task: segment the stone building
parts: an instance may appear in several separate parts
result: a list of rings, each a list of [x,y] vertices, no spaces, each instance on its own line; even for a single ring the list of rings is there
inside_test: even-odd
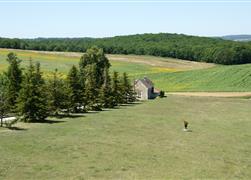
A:
[[[140,100],[154,99],[155,98],[159,95],[159,90],[155,89],[154,86],[154,85],[151,80],[146,77],[142,78],[144,79],[139,79],[135,81],[134,86],[137,98]]]

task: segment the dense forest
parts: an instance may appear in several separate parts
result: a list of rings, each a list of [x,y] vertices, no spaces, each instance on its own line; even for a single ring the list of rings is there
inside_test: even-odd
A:
[[[0,38],[0,48],[9,48],[30,50],[53,51],[87,52],[85,51],[94,45],[104,49],[104,53],[115,54],[125,54],[148,55],[167,57],[171,57],[180,59],[184,59],[194,61],[199,61],[222,64],[240,64],[251,63],[251,42],[237,42],[225,40],[218,38],[213,38],[193,36],[178,34],[159,33],[161,34],[143,34],[123,36],[119,36],[107,38],[48,38],[26,39],[16,39]]]

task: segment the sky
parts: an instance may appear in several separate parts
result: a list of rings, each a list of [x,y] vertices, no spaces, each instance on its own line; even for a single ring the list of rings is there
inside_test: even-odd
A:
[[[176,33],[204,36],[219,36],[233,34],[251,34],[251,24],[250,20],[251,14],[251,0],[246,2],[242,1],[225,1],[218,2],[210,0],[197,2],[186,0],[176,2],[168,0],[156,1],[139,1],[135,2],[123,0],[115,0],[111,1],[101,0],[97,1],[79,2],[82,0],[68,1],[62,1],[54,0],[53,2],[40,0],[39,2],[35,0],[31,2],[19,0],[0,0],[0,37],[19,38],[54,37],[109,37],[119,35],[123,35],[147,33],[157,33],[161,32]]]

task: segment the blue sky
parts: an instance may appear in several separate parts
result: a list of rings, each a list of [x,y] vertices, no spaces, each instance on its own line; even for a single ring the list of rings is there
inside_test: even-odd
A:
[[[0,28],[0,37],[14,37],[23,38],[46,37],[106,37],[118,35],[122,35],[142,33],[156,33],[161,32],[180,33],[204,36],[216,36],[232,34],[251,34],[251,24],[250,20],[251,14],[251,3],[244,2],[240,3],[236,2],[212,3],[185,2],[174,3],[148,2],[132,3],[128,2],[118,3],[105,2],[101,3],[81,3],[77,2],[73,3],[66,2],[42,3],[13,2],[9,3],[0,1],[0,15],[1,19]]]

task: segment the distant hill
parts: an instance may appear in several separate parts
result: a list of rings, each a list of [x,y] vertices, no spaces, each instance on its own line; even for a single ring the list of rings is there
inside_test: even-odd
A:
[[[106,38],[48,38],[26,39],[16,39],[0,38],[0,48],[8,48],[29,50],[52,51],[84,52],[89,48],[93,46],[97,46],[104,49],[105,53],[114,54],[124,54],[147,55],[176,58],[181,59],[195,61],[199,61],[222,64],[238,64],[251,63],[251,43],[230,41],[219,38],[215,38],[192,36],[181,34],[160,33],[158,34],[140,34],[124,36],[118,36]]]
[[[251,35],[229,35],[221,37],[221,38],[226,40],[241,41],[251,41]]]

